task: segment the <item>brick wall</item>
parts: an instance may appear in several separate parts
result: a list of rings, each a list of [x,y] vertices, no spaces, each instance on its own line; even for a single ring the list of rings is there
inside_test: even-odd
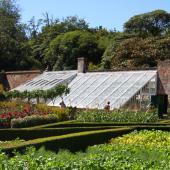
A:
[[[33,70],[31,71],[18,71],[6,72],[6,78],[8,83],[9,89],[12,89],[28,81],[41,74],[41,71],[39,70]]]
[[[168,95],[169,105],[170,103],[170,60],[166,60],[164,61],[160,61],[158,64],[158,88],[157,90],[158,94],[166,94]]]

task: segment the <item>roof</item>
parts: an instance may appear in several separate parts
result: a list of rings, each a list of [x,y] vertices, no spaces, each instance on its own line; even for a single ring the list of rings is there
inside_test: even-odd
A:
[[[110,102],[111,109],[120,107],[124,104],[132,97],[145,85],[153,78],[157,76],[157,71],[131,71],[109,72],[105,72],[83,73],[78,73],[76,77],[70,82],[68,86],[70,87],[70,93],[66,96],[64,96],[64,101],[67,107],[68,106],[75,106],[79,108],[97,108],[102,109],[106,105],[107,101],[111,101]],[[54,103],[55,106],[59,106],[61,99],[57,97]],[[51,103],[50,101],[49,105],[53,105],[52,101]]]
[[[44,90],[49,89],[53,87],[58,84],[66,83],[70,83],[76,76],[77,75],[77,71],[52,71],[48,72],[44,72],[40,75],[29,81],[19,86],[12,90],[26,91],[25,90],[29,91],[36,90]]]

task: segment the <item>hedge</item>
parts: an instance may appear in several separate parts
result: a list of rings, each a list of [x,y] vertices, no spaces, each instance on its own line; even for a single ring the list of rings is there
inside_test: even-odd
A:
[[[34,127],[35,128],[40,128],[38,127],[45,128],[50,128],[65,127],[88,127],[103,126],[143,126],[141,125],[150,126],[169,126],[170,124],[170,123],[138,123],[134,122],[134,123],[132,122],[128,123],[130,122],[125,123],[109,122],[102,123],[98,122],[82,122],[70,121],[66,121],[63,123],[56,123],[45,125]]]
[[[51,114],[47,115],[39,116],[41,115],[35,115],[27,116],[23,118],[12,119],[11,122],[11,127],[14,128],[18,128],[29,127],[39,125],[50,123],[58,122],[60,121],[64,121],[58,117],[58,116],[54,114]]]
[[[44,138],[40,138],[23,142],[21,144],[13,145],[13,147],[3,148],[2,147],[2,151],[4,151],[8,154],[12,156],[14,150],[21,152],[22,151],[23,153],[27,147],[32,146],[36,147],[37,149],[44,145],[45,149],[55,151],[57,152],[58,150],[63,148],[68,149],[73,152],[77,151],[84,150],[89,146],[91,145],[104,143],[108,141],[110,139],[114,137],[122,135],[130,132],[134,130],[136,128],[119,128],[117,129],[111,129],[92,131],[88,131],[76,133],[67,134],[65,135],[48,137]]]
[[[161,125],[162,126],[140,126],[136,127],[136,130],[159,130],[166,131],[170,131],[170,124],[169,126],[165,126]]]
[[[23,129],[0,129],[0,140],[3,141],[15,140],[17,138],[27,140],[39,138],[54,136],[57,136],[67,134],[80,132],[87,131],[101,130],[106,129],[112,129],[119,128],[121,127],[111,126],[99,126],[95,127],[76,127],[58,128],[53,128],[35,129],[31,129],[27,128]]]
[[[62,127],[66,127],[63,125],[68,124],[69,124],[77,121],[73,120],[69,120],[67,121],[63,121],[52,123],[38,125],[30,127],[26,127],[27,130],[27,128],[31,129],[35,129],[48,128]],[[26,128],[21,128],[24,129]]]

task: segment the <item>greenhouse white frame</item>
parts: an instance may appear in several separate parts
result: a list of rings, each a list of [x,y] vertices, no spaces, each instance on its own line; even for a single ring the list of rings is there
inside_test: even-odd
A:
[[[144,71],[127,71],[105,72],[97,72],[77,73],[77,71],[65,71],[45,72],[39,76],[28,82],[14,89],[20,91],[29,90],[29,91],[38,89],[45,90],[53,87],[58,84],[67,84],[70,89],[70,93],[66,96],[63,97],[66,106],[70,106],[80,108],[94,108],[103,109],[107,102],[110,101],[110,105],[111,109],[116,109],[124,107],[130,107],[134,108],[136,107],[141,109],[143,108],[145,109],[150,106],[151,96],[156,95],[157,91],[157,70],[146,70]],[[61,98],[56,98],[54,102],[50,101],[48,105],[60,106]]]

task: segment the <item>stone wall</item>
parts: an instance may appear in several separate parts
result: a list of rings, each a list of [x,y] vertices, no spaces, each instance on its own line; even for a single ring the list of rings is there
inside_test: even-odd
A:
[[[7,88],[12,89],[28,81],[41,74],[41,71],[39,70],[32,70],[30,71],[18,71],[6,72],[6,77],[8,84],[9,87]]]

